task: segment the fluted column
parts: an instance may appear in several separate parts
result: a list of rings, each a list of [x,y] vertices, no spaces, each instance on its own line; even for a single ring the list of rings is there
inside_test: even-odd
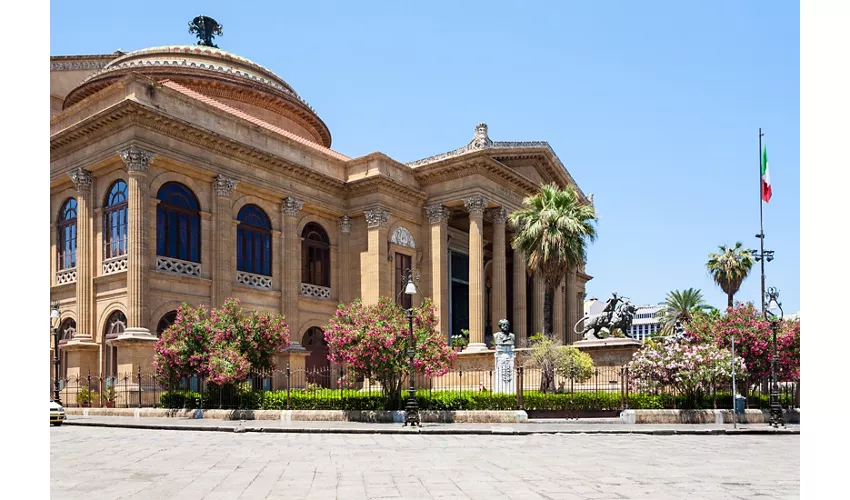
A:
[[[565,332],[565,301],[564,285],[563,281],[556,286],[553,301],[553,337],[566,343]]]
[[[363,275],[361,279],[361,296],[364,304],[376,304],[381,296],[392,297],[392,281],[389,275],[389,269],[387,262],[388,241],[387,237],[389,212],[386,208],[376,207],[364,211],[367,228],[367,251],[364,256],[365,261],[361,262],[361,267]]]
[[[583,303],[579,304],[577,297],[576,269],[568,271],[567,278],[567,289],[566,293],[567,301],[567,343],[570,344],[578,340],[580,340],[575,332],[576,323],[580,320],[583,315],[583,311],[579,312],[583,307]]]
[[[487,350],[484,340],[484,298],[485,294],[484,283],[483,222],[483,214],[489,199],[479,195],[475,195],[464,200],[465,207],[469,213],[469,324],[470,338],[468,346],[465,350],[470,352]]]
[[[347,303],[351,301],[350,289],[350,273],[351,267],[349,251],[350,245],[350,237],[352,225],[350,216],[345,215],[339,218],[339,228],[340,232],[339,247],[339,254],[340,254],[338,267],[339,271],[337,273],[339,285],[338,300],[342,303]]]
[[[93,244],[92,195],[92,174],[81,167],[69,174],[77,190],[77,270],[76,291],[77,319],[75,337],[82,339],[90,340],[93,336],[94,298],[93,294],[94,262]]]
[[[511,325],[516,339],[516,345],[519,347],[526,347],[528,335],[526,330],[527,325],[526,320],[527,311],[526,288],[526,281],[527,277],[525,260],[521,251],[515,249],[513,263],[513,280],[514,292],[513,296],[514,324]]]
[[[506,261],[505,226],[508,214],[507,209],[501,208],[486,210],[487,219],[493,223],[493,261],[491,305],[491,323],[493,332],[498,331],[498,321],[507,318]]]
[[[127,327],[124,335],[151,336],[148,329],[147,288],[149,270],[148,253],[149,243],[146,217],[147,213],[148,187],[147,173],[154,157],[153,153],[135,146],[120,151],[120,155],[126,166],[128,174],[128,250],[127,293]]]
[[[534,309],[533,322],[534,328],[534,332],[529,332],[533,335],[537,333],[543,333],[544,329],[544,306],[545,284],[541,276],[537,273],[535,273],[533,279],[533,285],[534,297],[533,301]]]
[[[285,271],[283,279],[284,287],[281,298],[281,308],[291,332],[292,342],[300,346],[298,314],[298,298],[300,294],[301,272],[301,241],[297,232],[298,216],[303,206],[303,202],[289,197],[284,199],[281,206],[283,217],[283,235],[284,263]]]
[[[213,296],[212,307],[220,307],[232,293],[233,271],[233,251],[235,244],[233,236],[232,191],[238,183],[234,179],[220,175],[213,180],[213,188],[216,195],[215,218],[214,222],[215,230],[214,258],[215,264],[213,275]]]
[[[442,337],[448,341],[450,330],[449,303],[448,243],[447,237],[448,223],[451,216],[451,210],[441,205],[430,205],[425,208],[430,225],[430,264],[431,294],[433,302],[437,308],[437,316]]]

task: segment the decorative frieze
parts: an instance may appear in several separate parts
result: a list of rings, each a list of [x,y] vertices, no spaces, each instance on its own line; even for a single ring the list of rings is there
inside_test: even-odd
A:
[[[69,174],[77,192],[88,192],[91,190],[92,178],[92,174],[89,172],[81,168],[77,168]]]
[[[154,157],[154,153],[135,146],[132,146],[121,151],[120,156],[124,162],[129,173],[130,172],[147,172],[149,168],[150,164]]]
[[[213,185],[214,190],[217,196],[230,197],[234,188],[235,188],[238,182],[231,178],[221,175],[219,175],[214,178]]]
[[[364,211],[365,216],[368,229],[369,228],[384,227],[387,223],[389,215],[389,210],[382,208],[372,208]]]
[[[192,276],[201,276],[201,267],[199,263],[192,262],[161,256],[157,256],[156,261],[156,268],[157,270],[171,273]]]
[[[63,61],[61,62],[51,62],[50,67],[50,71],[69,71],[92,70],[99,70],[104,68],[110,61]]]
[[[346,215],[339,218],[339,226],[341,234],[351,234],[352,225],[351,218]]]
[[[305,283],[301,283],[301,295],[318,298],[331,299],[331,288],[327,287],[309,284]]]
[[[128,255],[122,255],[120,256],[114,257],[103,261],[102,270],[102,274],[105,275],[111,274],[119,272],[126,271],[128,267]]]
[[[499,207],[498,208],[488,209],[485,212],[485,218],[489,221],[495,224],[506,224],[509,213],[505,208]]]
[[[282,209],[285,215],[291,217],[296,217],[303,207],[303,201],[298,200],[291,197],[285,198],[282,203]]]
[[[416,249],[414,239],[412,235],[409,230],[402,226],[399,226],[393,234],[391,238],[391,242],[400,246],[412,248]]]
[[[451,218],[451,211],[450,209],[438,204],[434,205],[426,206],[425,208],[430,224],[438,224],[447,221]]]
[[[238,271],[236,277],[236,283],[262,289],[272,289],[272,278],[269,276]]]
[[[486,208],[489,201],[486,197],[479,195],[475,195],[470,197],[469,197],[464,200],[464,205],[467,210],[471,216],[482,216]]]
[[[70,268],[58,271],[56,275],[56,279],[57,285],[60,285],[70,283],[75,283],[77,280],[77,268]]]

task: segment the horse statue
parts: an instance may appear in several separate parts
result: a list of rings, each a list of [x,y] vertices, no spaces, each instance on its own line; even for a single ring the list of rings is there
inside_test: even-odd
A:
[[[631,325],[637,309],[628,299],[621,301],[618,307],[610,311],[604,311],[601,313],[584,317],[574,325],[574,332],[578,334],[583,334],[584,340],[601,339],[600,333],[604,331],[612,332],[616,329],[620,329],[623,333],[627,332]],[[584,327],[582,331],[578,331],[577,328],[584,320]]]

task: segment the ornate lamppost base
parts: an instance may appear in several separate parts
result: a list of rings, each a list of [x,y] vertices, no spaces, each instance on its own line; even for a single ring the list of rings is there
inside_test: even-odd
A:
[[[408,399],[405,409],[405,419],[404,426],[410,425],[413,426],[420,426],[420,418],[418,409],[418,405],[414,397]]]

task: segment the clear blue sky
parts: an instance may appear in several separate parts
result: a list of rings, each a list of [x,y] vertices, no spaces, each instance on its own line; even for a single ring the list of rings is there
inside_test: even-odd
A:
[[[599,239],[589,249],[589,295],[603,297],[614,289],[640,303],[661,301],[670,289],[701,288],[710,304],[725,308],[725,295],[710,280],[704,266],[708,254],[724,243],[758,247],[758,127],[765,130],[775,197],[765,208],[766,248],[776,251],[776,259],[766,267],[768,286],[778,286],[786,313],[799,310],[800,259],[799,146],[799,5],[794,2],[747,1],[697,2],[440,2],[320,2],[166,2],[153,0],[131,6],[118,2],[51,2],[51,55],[92,54],[195,41],[186,24],[199,13],[214,17],[225,27],[218,46],[262,64],[286,80],[316,109],[333,134],[333,148],[353,157],[379,150],[404,163],[458,147],[471,140],[474,124],[485,120],[493,140],[548,140],[585,193],[595,193]],[[758,301],[760,281],[755,267],[736,299]]]

